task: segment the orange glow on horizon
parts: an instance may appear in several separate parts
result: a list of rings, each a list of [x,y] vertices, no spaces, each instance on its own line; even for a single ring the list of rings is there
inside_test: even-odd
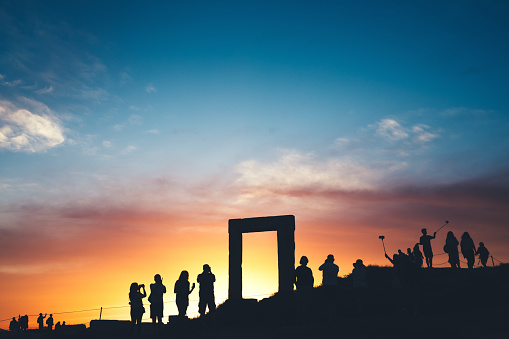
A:
[[[108,241],[103,239],[90,246],[91,250],[85,256],[68,261],[61,258],[63,264],[44,272],[0,273],[4,293],[0,307],[0,320],[26,314],[53,313],[55,322],[65,320],[67,324],[86,323],[99,317],[99,308],[104,307],[102,319],[129,320],[128,289],[132,282],[144,283],[148,288],[156,273],[160,273],[167,290],[165,297],[165,319],[170,314],[177,314],[173,290],[174,284],[182,270],[188,270],[192,284],[206,262],[216,276],[215,292],[217,305],[228,297],[228,241],[227,222],[190,227],[184,232],[177,232],[157,224],[150,225],[149,232],[143,232],[125,239],[120,235]],[[388,254],[413,246],[418,238],[420,229],[413,227],[398,236],[391,230],[381,231],[355,225],[342,226],[313,223],[296,215],[296,247],[295,258],[297,267],[301,255],[307,255],[317,286],[321,284],[321,273],[318,268],[329,253],[333,254],[340,269],[339,275],[343,276],[351,272],[353,262],[360,257],[367,264],[388,265],[378,235],[385,233]],[[278,286],[277,267],[277,247],[276,232],[244,234],[243,239],[243,296],[261,299],[277,291]],[[189,316],[197,316],[198,285],[190,297]],[[446,232],[440,232],[432,243],[436,253],[441,252]],[[56,313],[91,309],[89,312],[60,314]],[[36,326],[36,317],[31,316],[29,325]],[[0,322],[0,328],[8,328],[9,321]],[[437,257],[435,264],[446,260],[442,257]],[[144,298],[144,304],[149,305],[148,300]],[[458,232],[451,223],[451,228]]]

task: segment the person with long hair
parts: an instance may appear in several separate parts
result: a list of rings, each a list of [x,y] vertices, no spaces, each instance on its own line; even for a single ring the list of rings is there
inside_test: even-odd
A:
[[[185,317],[186,315],[187,309],[189,305],[189,294],[191,294],[195,288],[195,284],[194,282],[190,290],[189,275],[188,271],[184,270],[181,273],[178,279],[175,284],[174,288],[174,292],[176,295],[176,303],[178,310],[178,317]]]
[[[468,232],[464,232],[461,238],[461,244],[460,242],[461,252],[463,256],[467,261],[468,268],[472,268],[474,267],[475,259],[475,249],[476,251],[475,245],[473,241]]]
[[[452,268],[460,268],[460,264],[458,248],[459,243],[452,231],[447,232],[446,242],[444,248],[444,252],[448,254],[449,258],[448,262],[449,262]]]
[[[130,302],[129,303],[131,307],[130,313],[131,317],[131,332],[135,327],[139,334],[141,331],[141,325],[142,317],[145,312],[142,299],[147,296],[144,284],[139,285],[135,282],[133,282],[130,287],[129,298]]]

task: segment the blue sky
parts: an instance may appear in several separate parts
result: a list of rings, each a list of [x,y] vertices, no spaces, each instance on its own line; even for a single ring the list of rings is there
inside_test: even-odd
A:
[[[297,154],[320,166],[337,161],[385,172],[373,176],[388,182],[403,180],[405,184],[446,183],[507,170],[508,127],[506,89],[508,84],[507,5],[503,2],[452,1],[440,2],[320,2],[313,4],[301,1],[259,2],[142,2],[104,3],[92,1],[58,2],[5,1],[1,9],[1,73],[2,124],[14,130],[4,133],[0,153],[3,165],[0,170],[3,184],[48,181],[55,187],[62,180],[78,180],[72,173],[83,172],[78,179],[88,186],[91,174],[118,178],[166,173],[182,180],[199,181],[229,172],[234,180],[245,175],[238,170],[246,160],[275,167],[287,154]],[[42,116],[40,131],[28,130],[32,120]],[[9,116],[21,109],[31,114],[17,120]]]
[[[142,228],[144,215],[159,215],[174,220],[172,228],[225,223],[228,218],[295,213],[305,226],[323,222],[322,238],[342,242],[346,237],[336,224],[355,224],[361,237],[367,229],[399,230],[402,248],[425,223],[440,223],[454,215],[465,227],[480,236],[484,229],[501,257],[509,259],[507,221],[509,150],[509,105],[507,99],[509,72],[509,5],[504,1],[257,1],[112,1],[1,1],[0,14],[0,221],[5,243],[18,239],[19,234],[34,232],[33,237],[63,230],[66,223],[93,237],[99,220],[128,233],[133,223],[118,223],[118,214],[130,215]],[[12,254],[4,255],[0,272],[12,272]],[[25,245],[18,244],[19,250],[32,250]],[[58,240],[49,252],[59,249]]]
[[[503,18],[508,9],[503,3],[455,2],[388,3],[374,2],[322,2],[312,6],[305,2],[279,2],[275,4],[261,2],[170,2],[162,6],[156,2],[99,5],[99,2],[42,2],[5,2],[2,14],[2,98],[16,104],[22,97],[47,106],[59,120],[66,141],[50,152],[85,153],[86,163],[98,161],[98,155],[116,155],[136,150],[144,156],[165,154],[184,162],[204,158],[210,168],[252,156],[264,156],[279,148],[321,153],[339,138],[354,138],[359,131],[388,118],[411,127],[420,123],[436,134],[434,150],[425,154],[440,156],[438,145],[457,153],[480,144],[490,145],[477,150],[478,156],[501,156],[506,143],[505,98],[508,73],[506,64],[508,27]],[[3,151],[2,157],[11,157],[10,151]]]

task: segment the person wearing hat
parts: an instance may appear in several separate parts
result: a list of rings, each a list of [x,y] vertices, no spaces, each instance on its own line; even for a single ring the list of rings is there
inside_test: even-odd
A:
[[[364,309],[366,289],[367,287],[367,271],[366,267],[361,259],[359,259],[353,264],[354,268],[352,272],[353,289],[356,302],[356,306],[358,314],[362,314]]]
[[[352,270],[353,286],[355,288],[363,288],[367,287],[367,282],[366,278],[367,276],[367,272],[366,267],[361,259],[358,259],[354,264],[353,262],[354,269]]]

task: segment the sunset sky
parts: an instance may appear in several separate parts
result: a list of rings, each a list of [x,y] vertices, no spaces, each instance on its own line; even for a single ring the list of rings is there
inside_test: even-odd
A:
[[[216,275],[216,300],[221,303],[228,295],[228,219],[291,214],[296,217],[296,260],[307,254],[317,284],[322,283],[318,267],[330,252],[334,254],[342,276],[351,272],[353,262],[360,257],[367,264],[387,265],[379,235],[385,235],[388,253],[414,246],[425,226],[431,233],[450,221],[432,243],[436,254],[441,253],[449,229],[458,237],[467,230],[476,244],[482,240],[496,259],[509,262],[509,2],[499,1],[168,1],[41,1],[7,0],[0,2],[0,295],[0,321],[21,314],[55,313],[128,305],[128,292],[131,282],[150,284],[158,272],[168,289],[166,315],[175,314],[173,286],[181,271],[188,270],[193,283],[206,262]],[[276,236],[274,232],[245,235],[244,295],[258,297],[277,291]],[[99,316],[97,311],[57,315],[54,320],[85,324]],[[103,319],[129,319],[128,307],[103,311]],[[192,301],[187,314],[196,315],[197,303]],[[436,264],[447,262],[446,256],[437,256]],[[196,290],[189,299],[199,298]]]

